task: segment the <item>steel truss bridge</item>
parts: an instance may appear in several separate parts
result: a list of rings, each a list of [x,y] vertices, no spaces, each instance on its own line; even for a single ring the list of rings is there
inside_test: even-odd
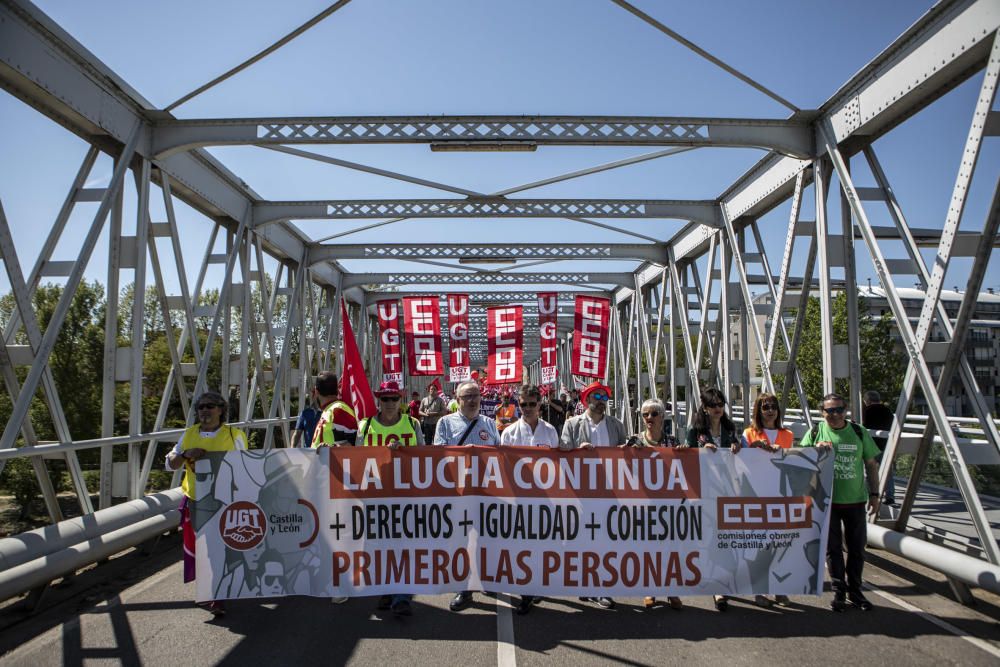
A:
[[[976,533],[982,567],[1000,568],[1000,550],[966,464],[1000,465],[1000,433],[964,352],[976,303],[1000,226],[1000,190],[996,190],[978,234],[959,229],[973,176],[996,188],[1000,165],[979,160],[984,143],[1000,133],[1000,114],[993,109],[1000,66],[1000,4],[991,0],[941,1],[815,110],[803,111],[740,72],[690,44],[696,52],[790,109],[787,119],[590,116],[435,116],[181,119],[172,110],[268,54],[269,49],[164,109],[156,108],[27,0],[0,1],[0,82],[4,90],[90,144],[32,266],[22,263],[11,229],[20,223],[0,215],[0,256],[17,305],[0,342],[0,375],[14,408],[0,438],[0,464],[24,456],[33,464],[52,522],[64,519],[45,468],[47,458],[65,459],[82,513],[112,511],[113,448],[127,448],[127,499],[141,502],[158,446],[178,433],[165,428],[168,403],[175,398],[190,416],[192,397],[209,387],[209,366],[220,364],[220,391],[238,397],[239,423],[263,430],[269,448],[303,405],[309,376],[339,366],[342,296],[370,370],[380,368],[375,301],[410,294],[470,293],[474,330],[488,304],[520,303],[526,307],[525,356],[530,379],[538,381],[536,291],[560,291],[559,384],[569,386],[572,298],[581,292],[613,299],[610,363],[617,411],[633,430],[637,397],[658,397],[693,410],[701,385],[719,386],[745,415],[757,390],[806,399],[796,359],[802,339],[806,299],[820,299],[824,390],[832,391],[837,378],[850,380],[850,412],[860,414],[863,383],[857,327],[848,327],[848,345],[834,345],[832,315],[833,278],[846,295],[850,321],[858,321],[857,254],[869,256],[898,328],[909,366],[880,476],[884,488],[895,455],[916,454],[913,480],[919,480],[934,442],[943,445]],[[542,146],[647,146],[653,152],[503,190],[480,192],[311,152],[313,145],[424,143],[434,150],[533,151]],[[954,118],[967,137],[946,217],[938,228],[913,227],[882,167],[874,142],[966,80],[979,86],[978,102],[970,118]],[[746,146],[761,151],[761,159],[715,198],[553,199],[519,196],[523,191],[686,151]],[[104,437],[81,442],[68,428],[60,398],[73,388],[57,385],[48,359],[100,239],[108,239],[107,296],[101,413]],[[443,196],[431,199],[272,201],[262,198],[205,147],[247,145],[436,189]],[[353,243],[311,238],[295,224],[304,220],[356,220],[365,229],[421,218],[459,226],[468,243]],[[618,233],[620,242],[478,243],[476,224],[523,218],[555,218]],[[154,287],[162,307],[171,357],[170,374],[155,422],[142,423],[145,294]],[[196,278],[189,281],[174,209],[179,201],[203,215],[204,248]],[[955,376],[961,379],[983,433],[981,441],[960,440],[951,427],[943,397]],[[972,257],[972,270],[957,313],[948,314],[940,298],[950,260]],[[41,282],[54,280],[66,287],[50,321],[42,327],[30,297]],[[87,492],[76,452],[100,449],[100,490],[96,507]],[[763,216],[790,201],[783,248],[762,243]],[[28,408],[39,391],[55,424],[58,442],[40,442]],[[132,543],[165,526],[148,524],[151,516],[177,520],[169,501],[137,516]],[[884,526],[906,533],[918,485],[914,481]],[[349,272],[346,260],[405,260],[405,272]],[[116,296],[127,279],[137,286],[129,326],[119,329]],[[926,295],[917,320],[911,321],[897,288],[917,283]],[[135,180],[135,234],[123,234],[124,182]],[[974,584],[947,557],[934,560],[962,596]],[[59,575],[49,568],[16,583],[0,577],[5,597]],[[86,216],[90,226],[73,237],[74,256],[57,253],[73,215]],[[925,398],[929,415],[915,430],[903,429],[916,391]],[[114,171],[106,187],[89,187],[99,155],[113,157]],[[669,37],[677,34],[625,2],[617,2]],[[263,317],[249,317],[253,287],[261,292]],[[472,340],[473,359],[483,363],[486,342],[481,334]],[[635,270],[601,270],[605,261],[634,261]],[[851,165],[864,165],[874,178],[856,184]],[[114,400],[119,387],[128,387],[127,415]],[[839,221],[827,211],[832,196],[843,202]],[[887,258],[887,243],[906,251],[903,259]],[[127,416],[128,434],[115,436],[114,424]],[[664,238],[663,221],[672,221],[680,230]],[[151,214],[153,199],[161,199],[165,216]],[[816,417],[805,412],[797,427],[807,429]],[[875,213],[893,224],[874,226]]]

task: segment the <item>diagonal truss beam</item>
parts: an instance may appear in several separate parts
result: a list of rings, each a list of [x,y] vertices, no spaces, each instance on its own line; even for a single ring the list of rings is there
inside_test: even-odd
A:
[[[152,147],[157,159],[199,147],[223,145],[324,144],[406,144],[419,143],[469,145],[474,148],[476,144],[583,145],[683,146],[754,147],[805,159],[814,153],[814,139],[808,123],[797,120],[673,117],[597,116],[441,116],[239,118],[221,119],[165,120],[157,122],[153,130]]]

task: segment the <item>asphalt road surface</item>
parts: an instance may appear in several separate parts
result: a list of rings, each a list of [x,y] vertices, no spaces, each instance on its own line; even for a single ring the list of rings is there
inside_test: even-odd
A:
[[[375,609],[375,598],[357,598],[339,606],[323,599],[285,598],[269,602],[247,601],[229,602],[229,614],[217,620],[193,605],[193,585],[182,585],[180,562],[174,561],[132,586],[118,590],[94,606],[84,606],[79,613],[62,612],[62,618],[29,620],[6,628],[6,646],[16,646],[0,658],[1,665],[230,665],[426,665],[573,665],[795,665],[1000,665],[1000,598],[985,596],[975,611],[895,575],[892,565],[865,568],[874,610],[833,613],[828,606],[831,597],[793,597],[791,608],[766,610],[752,606],[752,599],[736,599],[725,614],[715,611],[710,598],[689,598],[680,612],[663,605],[645,610],[640,599],[620,599],[616,610],[602,610],[572,598],[547,599],[525,616],[513,614],[505,595],[496,600],[477,593],[474,606],[456,615],[447,609],[449,596],[419,596],[414,602],[414,616],[401,619]]]

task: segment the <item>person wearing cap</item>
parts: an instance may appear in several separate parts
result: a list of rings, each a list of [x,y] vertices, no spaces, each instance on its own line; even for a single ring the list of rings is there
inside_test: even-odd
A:
[[[611,394],[611,388],[599,382],[595,381],[581,390],[581,401],[587,404],[587,410],[581,415],[568,419],[564,425],[559,447],[563,452],[575,449],[592,449],[596,447],[615,447],[625,445],[627,440],[625,428],[622,422],[612,415],[607,414],[607,404]],[[608,596],[599,597],[584,597],[580,600],[592,602],[601,608],[613,609],[616,603]]]
[[[195,530],[191,519],[193,504],[211,500],[211,493],[200,498],[196,496],[196,483],[195,463],[209,452],[247,450],[247,437],[243,431],[225,424],[229,404],[219,392],[205,391],[196,399],[195,406],[198,423],[186,429],[180,440],[166,456],[166,468],[172,471],[185,467],[182,482],[183,499],[180,507],[184,549],[184,583],[195,580],[194,550],[195,546]],[[221,616],[226,612],[222,601],[211,601],[202,605],[214,615]]]
[[[878,449],[867,429],[845,418],[846,400],[834,392],[823,397],[822,408],[824,419],[803,437],[800,447],[812,446],[830,448],[834,452],[835,458],[827,553],[827,564],[834,592],[833,610],[839,612],[846,610],[849,604],[863,611],[869,611],[873,606],[862,593],[862,578],[867,540],[866,504],[870,515],[877,518],[880,505],[878,486]],[[848,550],[845,567],[844,546]]]
[[[410,416],[401,414],[402,393],[397,383],[393,381],[381,383],[380,387],[373,393],[379,402],[378,411],[371,419],[363,419],[359,424],[359,433],[356,446],[386,446],[390,448],[424,445],[423,433],[418,422]],[[411,606],[412,594],[381,595],[378,604],[378,610],[391,610],[395,616],[409,616],[412,612]]]
[[[325,446],[354,446],[357,436],[357,422],[356,415],[352,407],[339,399],[339,387],[337,375],[329,371],[323,371],[318,375],[315,387],[321,411],[321,416],[313,436],[312,447],[317,448]]]

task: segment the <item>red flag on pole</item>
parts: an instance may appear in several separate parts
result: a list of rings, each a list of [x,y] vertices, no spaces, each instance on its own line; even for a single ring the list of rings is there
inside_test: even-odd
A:
[[[523,320],[521,306],[488,307],[488,373],[492,383],[501,384],[520,383],[522,379]]]
[[[365,418],[375,415],[377,411],[374,397],[368,381],[344,301],[341,299],[343,338],[343,357],[340,393],[341,399],[352,406],[359,421]]]
[[[574,339],[573,343],[572,374],[604,380],[606,373],[610,317],[610,301],[606,298],[577,295],[575,302]]]
[[[436,393],[440,394],[442,390],[442,386],[441,383],[440,378],[435,378],[428,386],[428,388],[435,388]]]
[[[376,310],[379,323],[382,358],[382,382],[392,381],[402,384],[402,358],[400,340],[399,313],[398,300],[381,300],[376,303]]]
[[[413,376],[430,376],[443,374],[442,361],[442,348],[440,324],[439,297],[435,296],[407,297],[403,298],[405,334],[409,374]]]
[[[554,384],[556,380],[557,364],[557,319],[558,313],[556,293],[538,293],[538,309],[540,345],[540,377],[542,385]]]
[[[447,294],[450,361],[449,366],[449,381],[453,383],[468,381],[472,375],[469,363],[468,318],[468,294],[463,294]]]

